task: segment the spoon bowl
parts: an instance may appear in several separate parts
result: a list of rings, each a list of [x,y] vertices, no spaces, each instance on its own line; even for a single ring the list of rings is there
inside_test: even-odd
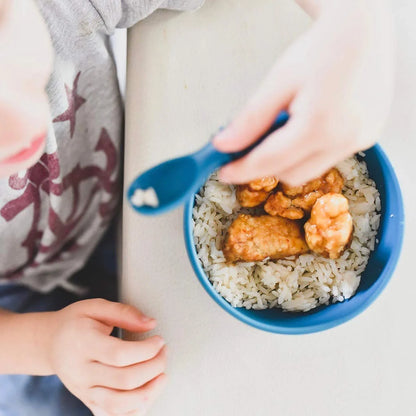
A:
[[[127,198],[133,208],[139,213],[145,215],[154,215],[161,214],[185,203],[202,185],[213,171],[230,162],[238,159],[246,155],[258,145],[271,133],[281,127],[287,122],[289,115],[283,111],[277,117],[268,131],[253,144],[247,148],[239,152],[231,153],[223,153],[218,151],[210,142],[198,151],[189,155],[170,160],[162,163],[144,172],[133,181],[127,191]],[[157,204],[151,205],[138,205],[134,203],[134,195],[137,190],[145,190],[152,188],[157,196]]]
[[[169,210],[177,205],[184,203],[188,198],[188,189],[194,189],[194,183],[198,177],[198,166],[194,158],[190,156],[185,156],[167,161],[152,168],[136,178],[130,186],[127,192],[127,197],[130,202],[137,189],[144,189],[153,188],[158,198],[158,206],[156,207],[145,205],[139,206],[131,204],[134,209],[141,214],[150,215],[160,214]]]

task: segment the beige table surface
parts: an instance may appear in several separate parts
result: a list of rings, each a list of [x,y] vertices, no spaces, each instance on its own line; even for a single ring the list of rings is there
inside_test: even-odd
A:
[[[157,218],[139,217],[125,204],[123,220],[123,253],[121,289],[123,300],[136,305],[159,320],[159,331],[167,340],[170,354],[168,373],[171,382],[151,412],[151,416],[277,415],[282,416],[325,415],[416,415],[414,400],[416,343],[415,306],[416,278],[412,260],[416,244],[414,173],[416,118],[416,33],[412,0],[396,1],[395,14],[398,25],[399,48],[398,90],[391,118],[381,141],[397,169],[404,191],[407,208],[407,232],[402,259],[389,287],[366,312],[344,325],[322,333],[303,336],[279,336],[252,329],[229,316],[215,304],[200,285],[192,271],[185,252],[182,233],[182,211],[178,210]],[[127,185],[138,172],[156,163],[192,150],[205,143],[212,132],[231,118],[254,89],[274,60],[291,41],[309,25],[308,20],[291,0],[209,0],[203,8],[193,13],[158,12],[129,32],[126,110],[126,157],[125,180]]]

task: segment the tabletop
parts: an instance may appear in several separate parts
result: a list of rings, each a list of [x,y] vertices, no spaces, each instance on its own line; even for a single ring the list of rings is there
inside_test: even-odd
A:
[[[416,33],[412,0],[402,0],[395,3],[398,39],[397,91],[390,120],[380,140],[397,171],[405,199],[406,213],[406,233],[402,256],[392,280],[387,288],[370,308],[350,322],[325,332],[300,336],[275,335],[251,328],[231,317],[215,304],[200,285],[190,266],[184,247],[182,213],[180,209],[156,218],[140,217],[125,204],[123,210],[122,267],[121,292],[123,301],[133,304],[159,320],[157,332],[166,339],[169,353],[168,386],[150,413],[151,416],[288,415],[292,416],[315,415],[414,415],[414,383],[416,346],[413,303],[416,290],[412,250],[416,245],[415,187],[412,183],[416,143],[414,135],[416,131]],[[229,121],[255,89],[274,61],[290,42],[310,25],[309,20],[291,0],[265,0],[258,2],[247,0],[208,0],[202,9],[189,13],[160,11],[135,26],[129,33],[126,110],[125,187],[142,170],[159,162],[194,150],[206,142],[212,133]]]

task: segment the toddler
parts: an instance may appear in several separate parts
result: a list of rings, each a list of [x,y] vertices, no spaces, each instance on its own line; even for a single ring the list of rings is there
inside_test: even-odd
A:
[[[129,27],[158,9],[191,10],[202,6],[203,0],[0,0],[0,375],[0,414],[5,416],[128,415],[143,415],[160,392],[165,382],[166,349],[162,337],[153,336],[140,341],[125,341],[111,335],[115,327],[143,333],[155,328],[157,322],[131,306],[116,302],[114,248],[111,224],[118,207],[121,188],[122,105],[108,37],[118,27]],[[280,110],[287,109],[291,117],[287,125],[273,134],[247,156],[223,168],[219,174],[225,182],[242,183],[260,176],[275,175],[290,184],[300,184],[322,173],[343,158],[372,145],[387,116],[393,85],[393,47],[390,10],[388,0],[297,0],[315,19],[315,23],[278,60],[257,92],[234,121],[213,140],[220,151],[238,151],[256,140],[268,127]]]

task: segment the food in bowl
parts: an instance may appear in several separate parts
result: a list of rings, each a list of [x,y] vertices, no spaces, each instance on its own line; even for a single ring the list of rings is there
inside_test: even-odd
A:
[[[366,266],[371,252],[375,247],[380,218],[381,201],[375,183],[369,176],[365,162],[354,157],[344,161],[322,177],[308,183],[306,187],[291,187],[269,180],[236,188],[219,182],[215,174],[210,177],[196,196],[193,211],[193,233],[196,252],[205,272],[216,291],[233,306],[252,309],[280,308],[286,311],[306,312],[320,305],[343,301],[353,296],[360,282],[360,277]],[[255,252],[248,258],[227,246],[233,222],[235,228],[248,226],[252,233],[260,235],[262,229],[273,236],[264,239],[265,245],[272,240],[272,246],[282,241],[281,234],[287,233],[293,240],[297,252],[289,251],[285,253],[282,247],[274,247],[266,258]],[[331,229],[340,231],[337,239],[329,238],[325,231],[331,230],[327,222],[349,213],[352,226],[345,217],[339,230],[334,222]],[[331,206],[325,199],[332,200],[333,206],[340,210],[334,217],[328,216],[322,208]],[[271,198],[277,211],[267,206]],[[321,206],[316,204],[320,200],[324,201]],[[308,231],[303,235],[305,224]],[[347,213],[343,199],[347,202]],[[253,198],[260,202],[256,205]]]
[[[278,180],[274,177],[264,177],[253,181],[247,184],[238,186],[236,189],[236,196],[241,206],[244,207],[249,208],[257,206],[268,199],[272,191],[276,188],[278,184]]]
[[[336,193],[328,193],[317,199],[312,208],[310,219],[304,224],[305,236],[306,242],[311,251],[332,259],[339,259],[351,241],[353,230],[353,221],[349,209],[348,201],[342,194]]]
[[[281,190],[269,196],[263,208],[269,215],[278,215],[290,219],[301,219],[307,214],[311,212],[313,206],[318,198],[328,193],[340,193],[344,185],[344,181],[341,174],[336,168],[332,168],[322,176],[313,180],[302,186],[292,187],[281,183]],[[237,199],[241,202],[237,194]]]
[[[276,217],[267,215],[255,216],[244,214],[240,214],[232,223],[227,231],[223,246],[223,251],[225,259],[230,262],[245,261],[261,261],[267,259],[276,260],[299,254],[306,253],[309,249],[306,243],[300,224],[282,217]]]

